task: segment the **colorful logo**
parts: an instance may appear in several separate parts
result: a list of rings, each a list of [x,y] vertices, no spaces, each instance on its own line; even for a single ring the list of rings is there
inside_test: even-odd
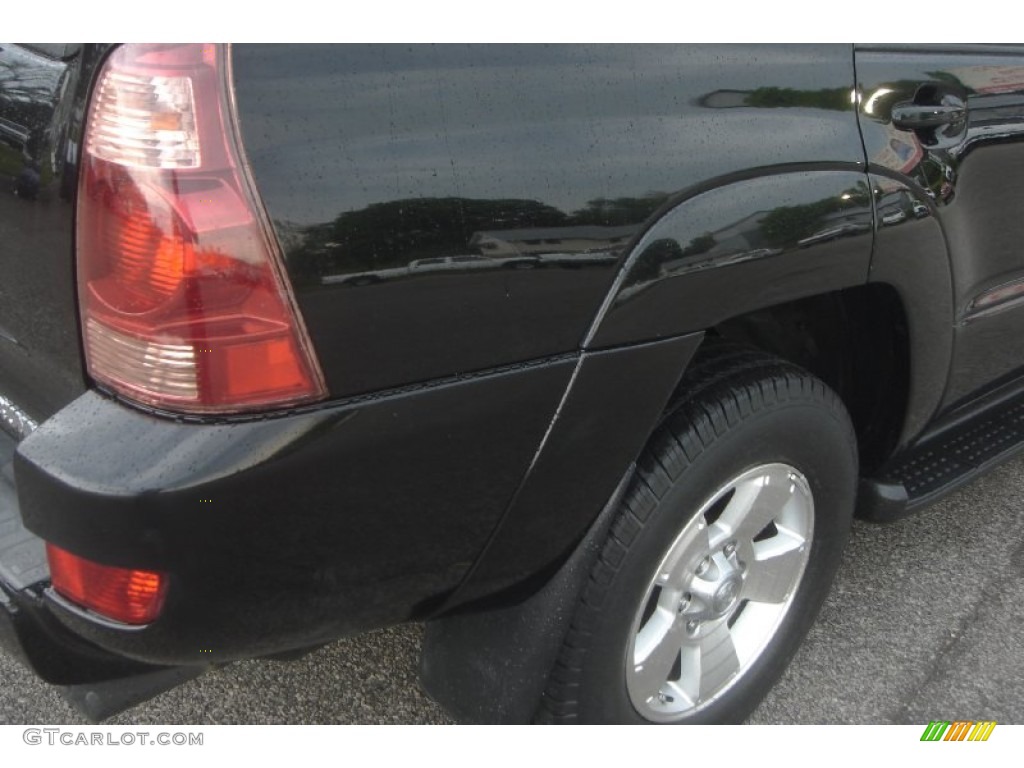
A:
[[[946,721],[930,721],[921,737],[920,741],[987,741],[992,732],[997,724],[996,721],[956,721],[952,722]]]

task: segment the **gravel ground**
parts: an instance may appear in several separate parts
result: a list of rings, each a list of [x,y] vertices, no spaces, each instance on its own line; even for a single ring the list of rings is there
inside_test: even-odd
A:
[[[820,618],[786,674],[750,721],[756,723],[923,723],[933,719],[991,719],[1003,723],[1024,723],[1024,478],[1024,458],[1005,465],[923,513],[890,527],[856,523],[841,573]],[[415,674],[422,628],[409,626],[376,632],[336,643],[291,664],[256,660],[219,669],[120,715],[114,724],[311,723],[447,723],[449,718],[420,691]],[[0,652],[0,724],[72,724],[85,722],[57,694]]]

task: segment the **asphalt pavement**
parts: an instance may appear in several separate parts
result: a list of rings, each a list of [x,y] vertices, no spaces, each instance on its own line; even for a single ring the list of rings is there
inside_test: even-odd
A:
[[[937,719],[995,720],[1000,723],[1024,722],[1024,461],[1017,458],[915,517],[887,526],[856,523],[838,579],[820,617],[781,681],[750,720],[755,723],[925,723]],[[313,723],[446,723],[449,718],[421,692],[415,676],[422,628],[408,625],[334,643],[296,662],[251,661],[216,670],[116,717],[114,724]],[[0,724],[77,724],[85,721],[54,692],[0,651]]]

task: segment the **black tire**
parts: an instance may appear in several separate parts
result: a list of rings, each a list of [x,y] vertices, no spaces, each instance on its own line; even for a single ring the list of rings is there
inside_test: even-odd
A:
[[[537,720],[557,723],[740,722],[753,710],[782,672],[814,620],[838,567],[852,518],[858,469],[856,439],[847,414],[837,395],[808,372],[762,353],[715,343],[691,367],[675,405],[638,460],[637,471],[577,605],[572,623],[549,679]],[[786,518],[781,531],[772,522],[746,543],[722,545],[699,560],[702,577],[683,561],[720,534],[733,519],[746,523],[740,512],[722,512],[735,497],[737,510],[749,507],[749,531],[778,503]],[[790,520],[807,535],[797,554],[788,549],[788,562],[788,583],[764,574],[761,553],[773,535],[788,535]],[[662,687],[653,661],[645,679],[639,655],[667,625],[661,669],[681,636],[686,644]],[[712,632],[716,637],[744,632],[746,662],[737,650],[715,673]],[[779,501],[789,480],[795,501]],[[762,503],[760,494],[770,486],[773,497]],[[761,595],[766,592],[779,604],[774,609]],[[678,620],[670,610],[679,594]],[[689,585],[704,589],[695,601]],[[707,688],[703,702],[693,691]],[[745,506],[742,499],[754,497],[759,501]],[[765,635],[761,646],[749,641]],[[721,526],[714,514],[726,516]],[[757,595],[751,604],[743,595]]]

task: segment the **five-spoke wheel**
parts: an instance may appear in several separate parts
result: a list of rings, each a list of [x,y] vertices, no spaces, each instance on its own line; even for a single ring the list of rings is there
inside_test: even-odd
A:
[[[814,503],[806,478],[794,467],[775,463],[752,468],[727,483],[705,503],[672,544],[655,571],[634,619],[631,642],[626,662],[626,680],[631,701],[639,713],[653,721],[671,720],[716,701],[757,657],[791,604],[792,596],[804,572],[813,531]]]
[[[636,472],[582,592],[545,693],[542,718],[553,722],[690,723],[742,721],[757,705],[783,670],[811,625],[837,569],[851,520],[858,476],[857,446],[852,424],[838,396],[812,374],[762,352],[712,344],[695,363],[677,395],[677,406],[653,435],[637,463]]]

